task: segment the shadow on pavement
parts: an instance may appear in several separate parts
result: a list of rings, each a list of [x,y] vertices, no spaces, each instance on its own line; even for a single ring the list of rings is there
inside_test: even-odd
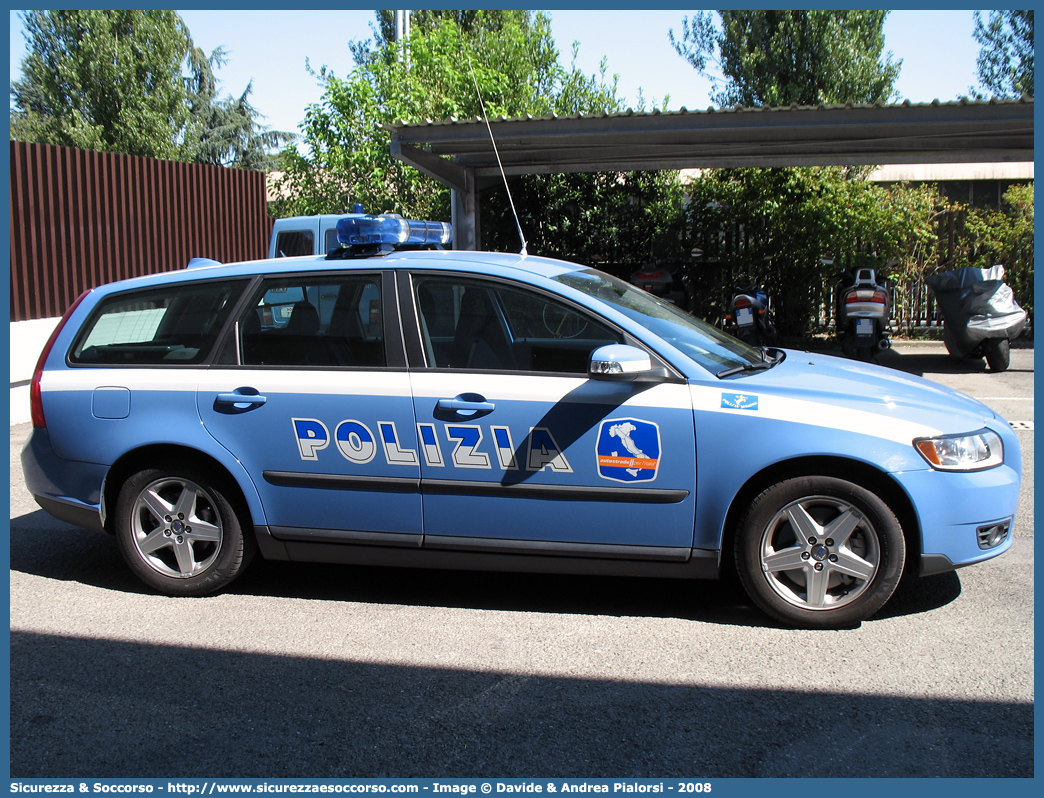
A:
[[[345,614],[345,645],[326,658],[310,658],[13,632],[11,636],[10,777],[256,778],[513,777],[553,774],[557,777],[656,777],[691,774],[707,777],[1033,777],[1033,704],[937,697],[903,697],[834,692],[816,685],[817,673],[809,673],[808,688],[682,684],[366,661],[351,645],[351,614]],[[750,659],[769,657],[769,651],[750,650]]]

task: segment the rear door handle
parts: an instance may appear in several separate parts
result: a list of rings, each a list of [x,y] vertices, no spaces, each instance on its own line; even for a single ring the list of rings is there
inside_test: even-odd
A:
[[[267,402],[267,397],[259,394],[256,389],[249,387],[240,387],[229,393],[219,393],[215,400],[215,411],[226,413],[232,413],[243,412],[262,405]]]

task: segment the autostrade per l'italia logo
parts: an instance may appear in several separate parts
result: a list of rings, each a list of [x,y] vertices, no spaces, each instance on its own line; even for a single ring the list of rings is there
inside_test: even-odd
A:
[[[659,427],[655,423],[632,418],[604,420],[600,428],[596,446],[599,476],[605,479],[628,483],[653,481],[657,476],[661,451],[661,441]]]

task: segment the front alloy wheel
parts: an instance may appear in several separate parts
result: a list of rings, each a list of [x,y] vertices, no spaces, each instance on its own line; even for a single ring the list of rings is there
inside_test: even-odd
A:
[[[737,539],[737,564],[742,581],[752,599],[767,613],[788,624],[816,628],[835,628],[853,625],[865,619],[882,607],[897,586],[905,557],[905,542],[896,516],[878,496],[845,480],[823,477],[784,480],[762,493],[744,516]]]
[[[117,502],[117,538],[121,552],[132,569],[143,581],[164,593],[172,595],[204,595],[222,588],[235,578],[249,559],[251,541],[245,538],[238,517],[221,491],[202,477],[189,471],[149,469],[136,474],[125,483]]]

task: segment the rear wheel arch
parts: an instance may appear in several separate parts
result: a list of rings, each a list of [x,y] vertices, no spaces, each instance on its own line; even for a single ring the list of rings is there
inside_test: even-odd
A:
[[[222,463],[204,452],[188,447],[171,444],[158,444],[144,447],[126,453],[117,460],[107,473],[102,495],[106,532],[113,535],[115,531],[115,513],[117,501],[122,487],[131,476],[145,469],[169,466],[192,469],[205,474],[220,486],[237,514],[248,529],[245,533],[253,535],[254,520],[241,485]]]

